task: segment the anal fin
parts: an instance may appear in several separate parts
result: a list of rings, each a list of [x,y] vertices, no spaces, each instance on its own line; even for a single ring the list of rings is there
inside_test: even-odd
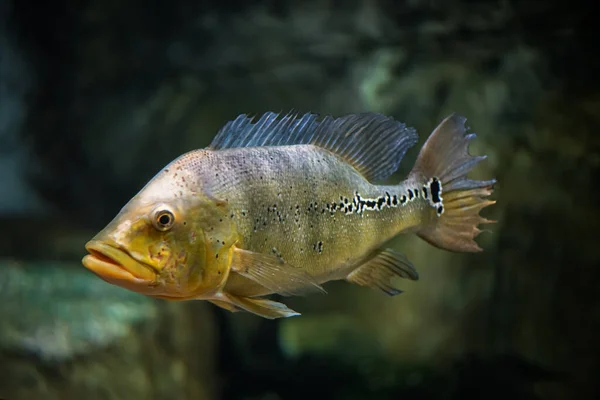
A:
[[[267,319],[285,318],[299,315],[301,314],[289,308],[284,304],[270,300],[259,298],[253,298],[237,296],[227,293],[221,293],[220,295],[222,299],[220,302],[226,302],[238,308],[254,314]]]
[[[412,263],[403,255],[391,249],[378,249],[370,259],[358,267],[347,276],[346,280],[352,283],[362,286],[366,286],[379,289],[392,297],[403,292],[391,285],[391,281],[394,276],[412,280],[418,280],[418,274]]]

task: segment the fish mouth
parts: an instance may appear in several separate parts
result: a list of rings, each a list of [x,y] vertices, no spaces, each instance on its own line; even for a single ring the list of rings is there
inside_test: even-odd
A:
[[[156,281],[157,273],[149,266],[136,260],[124,249],[110,245],[100,241],[91,240],[84,246],[89,253],[82,260],[82,264],[101,278],[107,282],[139,292],[146,292],[145,288],[149,289]]]

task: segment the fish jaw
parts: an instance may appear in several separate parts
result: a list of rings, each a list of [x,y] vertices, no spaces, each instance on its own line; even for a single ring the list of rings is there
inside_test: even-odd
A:
[[[157,289],[157,280],[158,274],[148,266],[136,260],[124,250],[101,241],[97,240],[91,240],[85,246],[89,254],[82,259],[82,264],[91,271],[107,282],[130,290],[136,292],[149,295],[155,293]]]

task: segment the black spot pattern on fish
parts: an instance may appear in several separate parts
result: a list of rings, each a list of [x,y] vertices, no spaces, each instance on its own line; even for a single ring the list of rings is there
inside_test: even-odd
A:
[[[317,251],[320,254],[322,254],[323,250],[323,243],[321,240],[313,245],[313,250]]]
[[[332,216],[333,214],[339,210],[345,214],[361,214],[366,211],[380,211],[386,208],[394,208],[398,206],[398,195],[391,195],[388,191],[383,195],[376,198],[365,198],[356,191],[354,196],[351,200],[343,196],[339,196],[342,200],[339,204],[335,203],[327,204],[325,208],[329,211]]]
[[[424,186],[423,190],[426,198],[431,206],[436,209],[437,215],[440,216],[443,214],[444,210],[442,194],[442,187],[441,183],[437,177],[432,177],[428,183]],[[428,190],[429,192],[429,196],[427,196]]]
[[[439,181],[436,177],[433,177],[429,183],[429,185],[431,192],[431,200],[435,203],[440,203],[441,201],[441,196],[440,198],[441,190],[441,185]]]
[[[346,214],[361,214],[367,211],[380,211],[386,208],[395,208],[399,206],[403,206],[412,201],[417,200],[422,198],[428,200],[428,203],[437,211],[438,216],[442,214],[444,209],[442,202],[443,200],[441,196],[442,190],[441,182],[435,177],[420,188],[407,189],[406,194],[397,195],[386,192],[381,196],[374,198],[366,198],[355,192],[354,197],[350,199],[344,196],[340,196],[340,203],[335,202],[326,204],[322,210],[323,214],[327,210],[333,216],[338,210]]]
[[[278,248],[273,247],[271,250],[274,255],[279,259],[280,259],[282,262],[283,258],[281,254],[277,249]]]

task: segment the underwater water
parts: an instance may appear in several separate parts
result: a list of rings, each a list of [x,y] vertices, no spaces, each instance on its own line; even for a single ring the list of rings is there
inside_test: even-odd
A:
[[[600,175],[600,100],[598,32],[586,2],[435,0],[268,1],[197,2],[192,0],[107,2],[98,0],[41,2],[0,0],[0,305],[0,399],[184,399],[279,400],[315,398],[332,399],[600,399],[600,296],[600,262],[595,228],[600,218],[595,186]],[[271,321],[246,312],[231,313],[205,301],[173,302],[155,299],[104,282],[81,265],[85,245],[163,166],[184,152],[207,146],[221,127],[238,115],[293,111],[335,115],[372,111],[389,115],[417,129],[420,141],[409,150],[390,182],[399,183],[410,170],[425,139],[442,119],[454,112],[464,115],[477,138],[471,145],[472,154],[489,156],[473,170],[472,179],[498,179],[492,197],[497,203],[481,213],[496,222],[477,238],[482,253],[456,253],[438,249],[415,235],[400,235],[388,245],[408,258],[419,272],[419,281],[399,280],[403,293],[395,297],[345,282],[326,283],[327,294],[286,297],[283,302],[303,315]]]

